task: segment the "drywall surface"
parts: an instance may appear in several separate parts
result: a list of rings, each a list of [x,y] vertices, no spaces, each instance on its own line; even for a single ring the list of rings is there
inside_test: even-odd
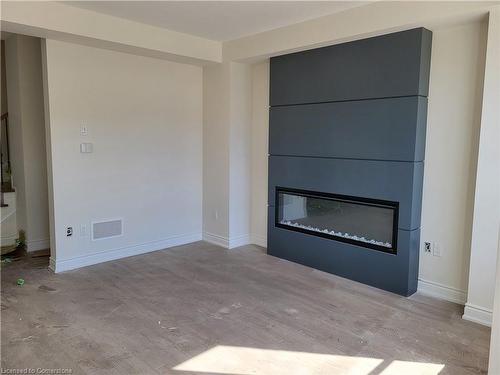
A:
[[[486,118],[490,123],[497,135],[497,143],[496,145],[498,153],[498,139],[500,131],[500,122],[497,105],[500,100],[500,75],[497,68],[500,63],[500,43],[499,39],[500,27],[500,7],[498,7],[489,14],[489,30],[495,33],[492,37],[492,45],[488,44],[487,67],[487,77],[492,80],[485,86],[484,99],[488,101],[485,107],[487,116],[492,116]],[[500,373],[500,226],[497,221],[497,246],[496,255],[497,259],[496,274],[494,285],[494,303],[490,347],[489,374],[496,374]],[[497,153],[495,161],[491,167],[500,169],[498,163],[500,158]],[[496,215],[498,221],[499,207],[496,207],[497,210],[495,214],[495,206],[491,208],[490,214]],[[496,187],[497,185],[496,198],[499,199],[498,178],[497,174]],[[490,247],[488,256],[493,257],[492,250]],[[495,235],[490,232],[489,236]],[[490,155],[495,157],[494,153]],[[489,151],[494,151],[494,148]]]
[[[6,79],[5,56],[5,41],[1,39],[1,59],[0,63],[1,67],[1,74],[0,78],[1,82],[0,90],[1,102],[1,114],[7,113],[8,109],[7,104]]]
[[[51,260],[54,261],[56,258],[56,248],[55,244],[56,238],[56,232],[54,214],[54,193],[53,184],[52,161],[51,131],[50,126],[50,112],[49,103],[48,84],[46,46],[46,39],[41,39],[42,59],[42,71],[43,89],[44,93],[43,97],[44,101],[44,111],[46,151],[47,165],[47,177],[48,197],[49,219],[50,247]],[[51,264],[52,269],[55,269],[55,265]]]
[[[18,229],[26,230],[27,251],[44,249],[49,247],[49,240],[47,174],[43,93],[41,47],[40,39],[21,35],[13,35],[6,40],[6,63],[9,118],[9,134],[13,184],[16,190],[17,202],[17,219]]]
[[[269,112],[268,114],[269,102],[269,60],[252,66],[252,116],[251,139],[251,182],[252,186],[251,193],[251,230],[252,242],[264,247],[267,246],[267,231],[268,163]]]
[[[457,2],[417,1],[410,2],[402,1],[377,1],[366,5],[352,8],[344,11],[260,33],[225,42],[223,46],[223,60],[255,62],[274,56],[329,45],[334,41],[338,43],[366,38],[372,36],[419,27],[425,27],[434,31],[435,26],[450,25],[462,22],[476,20],[487,15],[488,11],[494,4],[486,1],[469,1]]]
[[[51,40],[46,40],[47,84],[50,130],[56,247],[57,256],[52,265],[58,271],[168,247],[201,239],[202,211],[202,71],[200,67],[143,57]],[[92,241],[90,228],[92,221],[123,219],[123,236]],[[93,153],[80,153],[80,143],[93,143]],[[64,229],[71,226],[74,232],[73,236],[67,237]],[[87,127],[88,135],[81,135],[81,126]]]
[[[214,243],[217,239],[226,242],[229,235],[229,120],[230,113],[229,94],[230,79],[229,74],[230,64],[222,64],[203,67],[203,231],[206,237],[212,238]]]
[[[494,307],[493,312],[492,327],[491,332],[490,351],[489,374],[495,374],[500,373],[500,257],[498,254],[500,254],[500,226],[499,229],[498,236],[497,255],[496,277],[495,288]]]
[[[3,31],[59,40],[115,50],[147,56],[174,60],[187,63],[203,64],[209,62],[220,62],[222,54],[222,43],[195,36],[99,13],[67,5],[61,2],[43,1],[32,2],[10,1],[3,1],[1,18]]]
[[[231,63],[230,86],[231,97],[230,102],[231,109],[230,118],[230,169],[229,187],[230,197],[229,210],[230,214],[229,231],[230,247],[248,244],[250,240],[251,182],[251,133],[252,69],[248,64]]]
[[[433,242],[439,249],[441,256],[436,256],[420,251],[420,278],[463,293],[467,291],[472,221],[479,132],[481,124],[481,108],[486,32],[485,25],[478,22],[457,27],[438,30],[434,32],[431,69],[426,147],[422,217],[421,250],[425,241]]]
[[[240,246],[250,242],[251,180],[251,103],[252,71],[249,65],[230,62],[204,67],[204,113],[203,152],[204,156],[203,217],[204,240],[229,248]]]
[[[491,325],[496,281],[495,277],[498,252],[498,229],[500,225],[500,118],[499,110],[500,94],[500,6],[489,14],[488,27],[488,37],[485,68],[479,148],[474,206],[470,265],[467,303],[464,310],[464,319],[472,320]],[[497,283],[496,288],[500,287]]]
[[[438,292],[445,293],[443,297],[464,303],[467,287],[467,274],[470,245],[474,191],[474,181],[481,108],[482,70],[484,63],[484,25],[475,22],[457,27],[433,30],[433,39],[424,178],[424,191],[422,219],[420,278],[437,285]],[[267,233],[266,223],[267,191],[268,115],[269,61],[253,65],[252,178],[252,232],[255,243],[264,244]],[[441,247],[441,257],[423,254],[422,243],[427,240],[435,242]]]

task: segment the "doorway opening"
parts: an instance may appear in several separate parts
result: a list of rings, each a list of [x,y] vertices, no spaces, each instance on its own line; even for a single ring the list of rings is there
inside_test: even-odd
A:
[[[48,264],[50,253],[49,209],[48,194],[46,136],[44,100],[41,38],[2,32],[1,39],[1,199],[1,245],[2,261],[6,262],[24,256],[35,257]]]

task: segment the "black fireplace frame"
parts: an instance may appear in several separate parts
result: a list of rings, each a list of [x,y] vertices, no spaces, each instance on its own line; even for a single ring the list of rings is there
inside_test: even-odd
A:
[[[383,252],[392,255],[397,255],[398,224],[399,212],[399,202],[345,195],[323,192],[282,187],[277,185],[275,188],[275,220],[274,225],[279,228],[325,238],[358,246],[358,247],[367,248],[374,250]],[[320,232],[313,231],[306,229],[283,224],[279,223],[279,193],[291,193],[299,196],[315,198],[320,198],[375,207],[389,208],[393,209],[392,247],[388,248],[380,245],[364,242]]]

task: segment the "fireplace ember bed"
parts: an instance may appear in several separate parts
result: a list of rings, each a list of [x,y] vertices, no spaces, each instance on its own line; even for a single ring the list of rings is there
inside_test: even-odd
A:
[[[397,202],[311,191],[276,187],[276,206],[275,225],[281,228],[327,238],[393,254],[397,254],[397,229],[399,204]]]

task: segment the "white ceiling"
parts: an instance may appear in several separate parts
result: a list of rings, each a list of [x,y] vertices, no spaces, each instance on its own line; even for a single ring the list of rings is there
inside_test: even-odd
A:
[[[198,36],[213,40],[224,41],[231,40],[269,30],[338,12],[354,7],[366,4],[366,2],[358,1],[64,1],[65,4],[109,15]]]

